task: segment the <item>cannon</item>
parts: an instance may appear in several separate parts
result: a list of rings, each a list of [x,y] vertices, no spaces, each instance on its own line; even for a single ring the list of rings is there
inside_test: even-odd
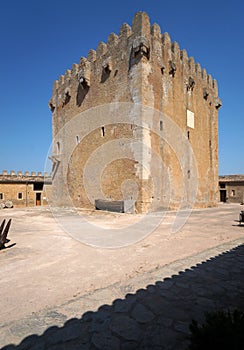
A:
[[[4,219],[1,224],[0,229],[0,250],[6,248],[5,245],[7,243],[10,241],[7,237],[10,227],[11,223],[11,219],[10,218],[5,226],[5,224],[6,220]]]

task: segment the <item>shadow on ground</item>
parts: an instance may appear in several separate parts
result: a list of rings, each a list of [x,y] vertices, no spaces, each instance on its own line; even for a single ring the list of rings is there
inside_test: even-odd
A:
[[[156,281],[154,285],[149,285],[144,289],[140,289],[134,294],[126,294],[125,299],[115,299],[112,305],[103,305],[95,312],[87,312],[79,319],[75,318],[67,320],[62,327],[51,326],[40,336],[34,334],[27,337],[18,345],[6,345],[1,350],[20,350],[24,349],[39,350],[56,350],[101,349],[105,350],[146,349],[154,350],[165,349],[186,349],[189,333],[189,323],[194,318],[200,322],[204,321],[204,312],[219,309],[232,310],[238,308],[244,312],[244,244],[179,273],[161,281]]]

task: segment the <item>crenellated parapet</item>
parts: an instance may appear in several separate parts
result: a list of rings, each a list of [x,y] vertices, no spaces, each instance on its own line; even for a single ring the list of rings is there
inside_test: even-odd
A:
[[[54,113],[56,108],[65,108],[69,103],[72,97],[78,107],[81,106],[85,98],[88,98],[90,88],[95,84],[97,88],[110,79],[114,79],[117,74],[128,74],[131,68],[142,60],[151,64],[154,62],[159,68],[162,75],[162,79],[177,79],[177,75],[184,76],[184,86],[181,86],[185,93],[194,93],[194,89],[200,84],[202,89],[202,98],[206,101],[211,102],[217,110],[221,106],[221,102],[218,96],[218,88],[216,80],[213,79],[211,75],[207,74],[205,69],[201,67],[199,63],[195,63],[193,57],[189,57],[185,49],[181,50],[177,42],[172,42],[168,32],[162,34],[159,24],[150,25],[150,21],[148,15],[143,12],[138,12],[133,19],[132,27],[126,23],[121,26],[119,34],[112,33],[108,36],[107,43],[100,42],[95,50],[90,50],[87,57],[81,57],[79,64],[74,64],[70,70],[69,69],[54,82],[52,98],[49,102],[50,109]],[[128,69],[121,71],[121,63],[123,61]]]
[[[4,169],[0,175],[0,183],[8,183],[15,182],[22,183],[31,182],[29,183],[36,182],[44,182],[51,183],[51,174],[48,174],[48,172],[37,172],[31,171],[33,172],[25,171],[26,172],[19,171],[15,172],[14,170],[9,171],[5,170]]]

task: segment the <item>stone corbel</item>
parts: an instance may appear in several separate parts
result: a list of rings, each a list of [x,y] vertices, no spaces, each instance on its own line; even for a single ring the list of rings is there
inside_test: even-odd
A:
[[[109,57],[105,59],[102,64],[102,71],[101,82],[104,83],[110,76],[110,74],[112,70],[112,62],[111,57]]]
[[[209,95],[209,91],[205,88],[203,90],[203,97],[206,101],[207,100]]]
[[[56,107],[55,104],[54,104],[52,99],[51,99],[48,104],[49,107],[52,113],[53,113]]]
[[[222,106],[222,102],[220,98],[218,97],[216,97],[215,100],[215,107],[217,110]]]
[[[78,73],[78,78],[79,84],[83,86],[84,87],[90,87],[90,62],[89,62],[85,59],[81,59],[80,63],[80,67]]]
[[[70,90],[69,88],[66,88],[64,92],[64,96],[62,102],[62,107],[64,107],[70,100],[71,99]]]
[[[140,36],[140,37],[135,38],[132,45],[133,58],[140,58],[144,56],[149,60],[150,56],[150,46],[148,41],[144,36]]]
[[[90,77],[91,73],[90,68],[90,63],[86,61],[87,62],[83,62],[83,60],[79,70],[77,74],[78,82],[77,92],[76,99],[76,104],[80,107],[82,103],[90,88]]]
[[[166,70],[164,59],[162,58],[160,59],[159,60],[160,68],[162,76],[165,72],[165,68]]]
[[[187,91],[193,91],[195,84],[195,83],[194,79],[190,76],[188,80]]]
[[[80,85],[90,87],[90,71],[84,70],[85,69],[80,69],[78,73],[78,80]]]
[[[107,72],[105,73],[110,73],[112,70],[112,62],[110,57],[109,57],[103,61],[102,66],[103,71]]]
[[[173,61],[169,61],[169,74],[172,75],[173,78],[175,76],[176,68],[177,70],[176,65]]]

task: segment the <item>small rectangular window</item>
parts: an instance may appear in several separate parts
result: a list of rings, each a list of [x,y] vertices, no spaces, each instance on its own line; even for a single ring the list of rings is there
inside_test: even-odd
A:
[[[101,128],[101,136],[104,137],[105,135],[105,128],[103,125]]]
[[[21,192],[19,192],[17,196],[17,197],[19,200],[23,199],[23,193]]]
[[[0,193],[0,200],[3,200],[4,198],[4,194],[2,193]]]
[[[164,130],[163,129],[163,122],[164,121],[160,120],[160,131]]]
[[[56,145],[57,154],[59,155],[60,153],[60,142],[57,142]]]

